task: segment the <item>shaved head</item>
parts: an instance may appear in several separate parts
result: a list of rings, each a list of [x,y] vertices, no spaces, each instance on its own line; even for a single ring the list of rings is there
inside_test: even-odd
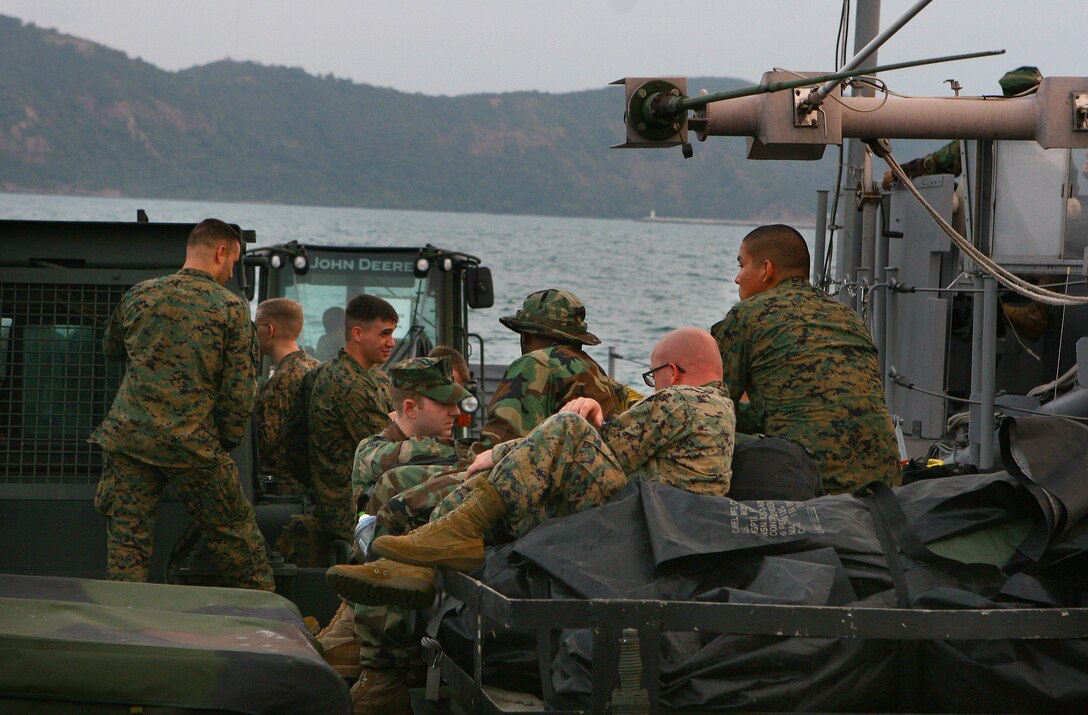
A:
[[[696,327],[683,327],[666,334],[652,350],[651,361],[654,365],[673,363],[684,368],[685,372],[678,381],[684,384],[701,385],[721,379],[723,367],[718,344],[707,331]]]
[[[752,231],[743,239],[742,244],[752,258],[757,262],[768,260],[774,265],[781,279],[808,275],[810,264],[810,257],[807,245],[801,234],[792,227],[782,224],[760,226]]]

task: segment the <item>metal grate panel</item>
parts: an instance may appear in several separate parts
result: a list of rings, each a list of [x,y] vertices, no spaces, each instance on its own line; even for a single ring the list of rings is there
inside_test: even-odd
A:
[[[123,375],[124,365],[108,363],[102,351],[102,342],[108,317],[129,286],[122,285],[7,283],[0,285],[0,484],[35,484],[76,485],[97,483],[101,473],[101,450],[85,441],[108,411]]]

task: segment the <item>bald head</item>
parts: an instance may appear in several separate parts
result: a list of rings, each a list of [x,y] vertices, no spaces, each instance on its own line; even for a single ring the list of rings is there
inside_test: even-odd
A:
[[[672,364],[684,369],[671,384],[701,385],[722,379],[722,361],[717,343],[707,331],[694,327],[683,327],[666,334],[657,344],[652,351],[651,360],[653,366]]]
[[[810,266],[810,257],[807,245],[801,234],[792,227],[782,224],[760,226],[753,230],[741,242],[752,258],[758,262],[768,260],[774,265],[780,279],[795,277],[807,277]]]

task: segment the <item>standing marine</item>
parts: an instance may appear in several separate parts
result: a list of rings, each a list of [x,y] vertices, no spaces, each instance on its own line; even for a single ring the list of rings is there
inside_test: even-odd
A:
[[[303,326],[303,307],[296,301],[285,298],[273,298],[261,302],[256,308],[255,323],[260,353],[270,358],[273,368],[272,375],[259,392],[254,413],[257,430],[260,473],[273,477],[273,491],[278,496],[299,495],[305,491],[305,486],[293,477],[287,465],[285,436],[289,410],[297,398],[304,375],[319,364],[318,360],[300,349],[297,342]]]
[[[188,236],[184,266],[177,273],[139,283],[127,292],[109,320],[104,342],[107,357],[126,363],[125,374],[109,413],[88,439],[104,450],[104,470],[95,498],[95,508],[107,518],[107,574],[112,580],[147,581],[149,574],[156,506],[166,485],[171,486],[199,529],[227,585],[273,591],[274,585],[264,542],[229,451],[241,443],[250,420],[256,391],[257,343],[246,302],[225,287],[242,252],[242,239],[234,228],[217,219],[205,219]]]
[[[303,380],[298,406],[305,419],[306,456],[310,494],[315,507],[310,515],[294,515],[285,526],[275,546],[286,560],[303,567],[329,566],[333,561],[331,550],[333,540],[352,541],[356,519],[356,511],[350,482],[355,450],[360,441],[383,430],[388,424],[392,405],[389,395],[389,376],[379,367],[389,358],[395,343],[393,334],[400,319],[395,310],[386,300],[371,295],[361,294],[349,300],[345,312],[345,345],[334,359],[310,371]]]
[[[743,239],[738,254],[739,270],[735,280],[741,300],[710,330],[721,348],[723,379],[737,405],[737,431],[745,433],[762,433],[787,438],[807,448],[815,456],[827,493],[843,493],[874,479],[895,485],[901,480],[897,442],[885,401],[877,351],[860,316],[808,282],[810,256],[804,238],[792,227],[779,224],[758,227]],[[747,392],[748,403],[738,401]]]

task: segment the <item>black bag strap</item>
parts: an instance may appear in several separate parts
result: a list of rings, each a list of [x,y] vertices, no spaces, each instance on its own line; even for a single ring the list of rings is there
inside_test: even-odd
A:
[[[873,482],[863,486],[854,492],[855,497],[863,499],[873,521],[875,532],[885,558],[896,595],[897,608],[910,608],[910,597],[909,590],[902,561],[899,554],[899,549],[886,516],[886,508],[882,509],[875,495],[875,490],[870,489],[874,483],[887,486],[880,482]]]
[[[554,703],[555,692],[551,676],[552,648],[552,633],[550,629],[543,627],[536,630],[538,668],[544,704],[549,706]],[[530,565],[527,569],[528,581],[531,598],[536,599],[550,599],[550,583],[546,574],[541,570]]]

